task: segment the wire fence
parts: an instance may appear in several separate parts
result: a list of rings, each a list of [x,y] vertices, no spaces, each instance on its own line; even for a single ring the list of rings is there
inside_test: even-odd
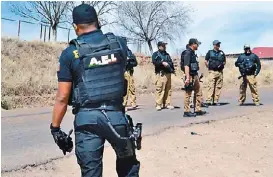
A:
[[[17,37],[22,40],[38,40],[46,42],[51,41],[55,41],[52,31],[51,27],[49,25],[40,23],[36,23],[23,20],[16,20],[8,18],[1,18],[1,24],[2,22],[1,29],[1,35],[4,36],[13,37]],[[68,42],[72,39],[76,37],[76,36],[73,32],[72,34],[73,29],[58,26],[57,29],[56,37],[56,41],[61,42]]]
[[[50,26],[46,24],[30,22],[30,21],[21,20],[17,20],[8,18],[3,18],[2,16],[1,21],[1,34],[2,36],[11,37],[16,37],[21,40],[31,41],[32,40],[37,40],[45,42],[55,41],[52,30]],[[65,42],[69,43],[70,40],[76,38],[76,35],[73,29],[59,26],[57,28],[56,41],[59,42]],[[136,52],[141,53],[149,53],[149,52],[145,46],[145,45],[144,41],[132,39],[128,38],[128,44],[129,48]]]

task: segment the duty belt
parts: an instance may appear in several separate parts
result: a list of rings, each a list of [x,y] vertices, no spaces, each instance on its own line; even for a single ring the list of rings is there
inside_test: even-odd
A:
[[[107,102],[103,102],[99,103],[92,103],[88,104],[83,107],[80,107],[79,110],[104,110],[117,111],[121,111],[123,108],[122,103],[115,105],[115,103]]]
[[[161,76],[166,74],[170,74],[170,73],[163,70],[160,71],[155,74],[160,74]]]

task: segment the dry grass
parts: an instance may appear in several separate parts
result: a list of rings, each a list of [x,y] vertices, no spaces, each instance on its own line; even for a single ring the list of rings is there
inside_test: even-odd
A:
[[[49,97],[55,90],[57,85],[56,78],[56,72],[58,60],[57,56],[59,56],[61,52],[65,45],[37,42],[39,41],[27,42],[19,41],[15,39],[1,38],[1,44],[2,48],[1,49],[1,86],[2,90],[1,94],[2,98],[1,102],[1,106],[7,109],[18,107],[41,105],[48,104],[49,100],[53,100],[53,96]]]
[[[1,96],[1,107],[5,109],[11,109],[21,107],[48,106],[53,104],[57,85],[57,78],[56,74],[58,58],[61,52],[66,46],[65,44],[49,43],[43,43],[38,41],[28,42],[15,40],[17,39],[2,38],[1,43],[2,47],[1,52],[1,75],[2,73],[1,80],[2,89]],[[154,68],[151,62],[151,57],[146,57],[140,54],[136,54],[140,65],[135,70],[135,76],[136,86],[138,93],[151,93],[155,90],[154,85],[155,79]],[[226,68],[224,71],[224,87],[233,87],[239,84],[237,77],[239,76],[238,69],[234,67],[234,59],[228,59]],[[258,77],[258,81],[260,85],[268,85],[273,83],[273,62],[262,62],[262,69],[261,73]],[[183,74],[178,67],[177,70],[176,75],[173,75],[172,80],[173,90],[180,90],[183,86],[182,77],[183,79]],[[200,58],[201,70],[206,77],[207,73],[207,69],[205,69],[203,62],[203,58]],[[179,57],[173,57],[176,66],[179,60]],[[204,81],[204,88],[207,84],[207,80],[205,76]]]

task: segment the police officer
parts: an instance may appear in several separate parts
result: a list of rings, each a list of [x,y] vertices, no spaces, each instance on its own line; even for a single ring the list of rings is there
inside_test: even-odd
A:
[[[136,91],[135,87],[133,74],[134,72],[134,67],[136,67],[138,63],[137,62],[136,57],[128,47],[127,55],[128,55],[126,67],[126,70],[124,74],[125,78],[127,81],[127,91],[125,96],[124,97],[123,105],[126,107],[127,105],[128,99],[130,99],[131,105],[134,110],[137,107],[136,102],[136,97],[135,93]],[[125,39],[127,42],[126,38]]]
[[[185,83],[185,87],[184,108],[184,117],[194,117],[197,115],[202,115],[206,114],[206,111],[202,111],[201,109],[202,95],[200,87],[199,77],[198,76],[199,64],[197,60],[197,55],[196,57],[195,51],[198,50],[198,46],[202,43],[197,40],[198,39],[192,38],[190,38],[188,46],[189,46],[186,50],[182,52],[181,57],[181,68],[184,72],[186,76]],[[192,94],[192,90],[196,96],[196,112],[191,112],[190,109],[190,99]]]
[[[204,102],[203,92],[201,87],[200,86],[201,98],[202,96],[201,103],[201,107],[209,108],[208,107],[209,105],[208,104]],[[190,107],[193,107],[194,106],[193,99],[191,99]],[[186,49],[189,49],[189,44],[187,44],[186,47]],[[184,75],[185,77],[185,72]]]
[[[240,91],[239,106],[243,105],[246,99],[246,94],[247,84],[249,85],[253,100],[256,106],[260,105],[258,92],[257,89],[257,84],[256,77],[259,73],[261,68],[260,60],[258,56],[255,54],[251,52],[251,50],[250,45],[244,45],[244,53],[240,55],[235,63],[235,66],[238,67],[241,74],[240,78],[239,76],[240,82]]]
[[[67,110],[71,93],[72,93],[73,112],[75,115],[74,125],[75,133],[75,152],[78,164],[80,165],[82,177],[98,177],[102,176],[102,159],[105,139],[111,144],[117,155],[116,166],[116,170],[119,177],[134,177],[138,176],[140,164],[136,158],[135,152],[132,141],[129,139],[128,124],[122,111],[123,107],[124,78],[125,64],[127,56],[127,46],[121,40],[111,33],[103,34],[100,29],[97,14],[93,6],[82,4],[73,9],[73,26],[77,35],[77,39],[71,41],[69,47],[64,50],[59,59],[58,84],[58,88],[53,113],[53,118],[50,126],[53,137],[58,146],[64,151],[71,151],[71,139],[68,139],[68,146],[67,141],[63,141],[68,136],[60,129],[60,125]]]
[[[156,79],[155,86],[156,84],[156,110],[160,110],[163,108],[171,109],[175,108],[171,105],[171,96],[172,92],[171,87],[171,74],[175,72],[175,71],[172,60],[170,56],[166,51],[166,45],[167,43],[160,41],[157,45],[158,47],[158,51],[154,52],[152,56],[152,61],[155,67]]]
[[[214,40],[213,43],[214,48],[213,49],[208,51],[205,58],[205,64],[207,67],[209,71],[209,76],[208,74],[209,79],[208,86],[208,94],[206,102],[211,105],[214,104],[218,106],[220,105],[219,100],[220,95],[222,86],[223,86],[223,71],[226,61],[226,57],[223,51],[221,49],[220,51],[220,46],[221,42],[217,40]]]

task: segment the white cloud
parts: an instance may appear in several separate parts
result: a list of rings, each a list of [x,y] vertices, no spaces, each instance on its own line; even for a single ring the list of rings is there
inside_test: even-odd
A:
[[[253,46],[257,46],[268,47],[270,46],[271,48],[273,45],[273,29],[269,30],[268,30],[263,33],[255,43],[253,43]]]
[[[192,18],[194,23],[188,28],[186,37],[183,41],[183,44],[187,42],[188,38],[195,37],[202,41],[202,45],[200,46],[199,53],[204,54],[208,49],[212,47],[212,42],[214,39],[218,39],[222,41],[222,49],[231,52],[240,51],[241,47],[246,43],[252,44],[256,46],[265,43],[270,46],[270,40],[272,41],[272,31],[267,31],[273,28],[273,2],[215,2],[186,2],[189,4],[196,10],[192,15]],[[271,47],[273,44],[271,41]],[[262,42],[255,42],[260,41]]]

